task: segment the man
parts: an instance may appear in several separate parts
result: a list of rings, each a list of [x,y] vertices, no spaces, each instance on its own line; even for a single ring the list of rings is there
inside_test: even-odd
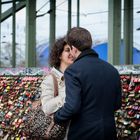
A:
[[[68,140],[116,140],[116,132],[114,116],[114,112],[121,107],[121,88],[120,77],[117,70],[113,66],[108,63],[103,61],[104,60],[99,59],[97,53],[91,49],[92,44],[92,40],[91,35],[88,30],[80,27],[74,27],[68,32],[66,37],[66,41],[71,48],[71,52],[75,59],[74,63],[69,67],[65,71],[64,75],[66,86],[66,98],[64,106],[55,113],[54,117],[54,121],[59,124],[66,122],[71,119],[68,135]]]

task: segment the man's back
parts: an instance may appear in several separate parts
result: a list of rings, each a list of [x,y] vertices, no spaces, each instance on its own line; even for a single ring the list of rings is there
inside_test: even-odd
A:
[[[71,120],[71,124],[70,124],[68,136],[68,140],[116,140],[116,133],[114,115],[114,111],[121,107],[121,87],[119,74],[115,68],[109,64],[99,59],[97,53],[91,49],[92,43],[92,37],[90,33],[87,29],[80,27],[72,27],[67,33],[65,40],[70,47],[72,56],[76,59],[74,63],[65,71],[64,75],[66,86],[66,97],[64,106],[54,114],[54,121],[59,124]]]
[[[88,140],[92,139],[97,140],[111,140],[116,139],[115,125],[114,116],[114,111],[119,108],[121,104],[120,100],[121,96],[120,82],[119,75],[117,71],[114,67],[107,63],[101,60],[93,54],[91,50],[87,50],[85,54],[85,51],[68,70],[67,68],[66,74],[65,72],[66,82],[66,93],[72,92],[76,94],[79,87],[80,89],[80,94],[81,102],[79,102],[80,106],[80,108],[77,104],[75,110],[78,110],[73,118],[71,122],[69,133],[69,140],[75,140],[79,138],[82,140]],[[67,74],[69,74],[70,73],[77,80],[75,83],[77,86],[77,90],[76,87],[72,88],[68,85],[67,84],[69,84],[71,79],[67,78]],[[76,104],[74,103],[78,100],[72,99],[72,104]],[[68,99],[72,97],[68,94],[67,93]]]

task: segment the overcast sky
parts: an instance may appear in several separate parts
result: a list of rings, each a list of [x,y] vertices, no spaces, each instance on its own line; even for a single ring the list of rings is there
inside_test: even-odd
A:
[[[80,26],[87,28],[91,33],[93,38],[93,40],[106,41],[108,37],[108,0],[80,0]],[[67,0],[57,0],[56,7],[56,35],[57,37],[61,36],[65,34],[67,30]],[[134,28],[133,33],[134,31],[134,37],[135,47],[136,47],[140,49],[140,43],[139,39],[140,35],[140,31],[135,30],[140,27],[140,13],[137,13],[137,11],[140,11],[140,0],[134,0]],[[47,38],[49,35],[49,15],[46,14],[45,16],[37,19],[38,22],[37,27],[38,30],[37,31],[38,38],[42,38],[43,41],[43,34],[45,34]],[[76,26],[76,18],[77,0],[72,0],[72,26]],[[39,11],[41,13],[43,13],[49,10],[49,2],[46,6]],[[42,0],[42,3],[41,0],[38,4],[38,6],[37,8],[39,9],[43,3],[46,3],[46,0]],[[43,23],[43,26],[40,27],[40,24]],[[39,31],[42,30],[42,32]],[[122,10],[123,12],[123,7]],[[123,21],[123,16],[122,19]],[[123,34],[123,29],[122,32]]]
[[[108,29],[108,0],[80,0],[80,26],[87,28],[91,33],[93,38],[93,40],[106,41],[107,41]],[[56,0],[56,37],[62,36],[66,34],[67,28],[67,4],[68,6],[67,0]],[[37,20],[37,44],[48,42],[49,36],[49,14],[44,15],[46,16],[38,17]],[[24,41],[25,35],[25,7],[24,9],[20,11],[16,14],[17,20],[16,30],[17,36],[16,38],[20,45],[21,44],[25,44],[25,39]],[[140,31],[135,30],[140,27],[140,13],[137,13],[137,11],[140,11],[140,0],[134,0],[134,44],[139,50],[140,48],[140,42],[139,38],[140,36]],[[1,24],[1,29],[2,35],[1,40],[3,41],[7,41],[11,42],[12,38],[11,34],[12,32],[12,25],[10,24],[13,18],[9,18]],[[49,6],[49,0],[37,0],[37,15],[39,15],[45,13],[50,9]],[[72,26],[76,26],[76,18],[77,0],[72,0]],[[6,5],[2,7],[2,11],[4,11],[10,7],[11,6],[10,4],[6,4]]]

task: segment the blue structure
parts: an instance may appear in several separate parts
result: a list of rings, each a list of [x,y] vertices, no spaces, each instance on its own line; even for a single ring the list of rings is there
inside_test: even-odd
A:
[[[47,44],[43,44],[37,47],[37,66],[43,67],[48,66],[48,62],[49,52],[49,47],[47,46],[49,46],[48,42]]]
[[[48,66],[48,61],[49,51],[48,42],[47,44],[43,44],[37,47],[37,54],[38,66],[44,67],[42,66]],[[103,43],[98,45],[97,45],[93,47],[92,48],[98,53],[100,58],[106,61],[107,61],[107,54],[108,48],[107,43]],[[135,48],[133,48],[133,64],[140,64],[140,50],[139,50]],[[121,53],[121,57],[120,64],[124,64],[124,46],[122,42],[121,48],[120,52],[121,51],[120,55]]]
[[[107,43],[103,43],[98,45],[97,45],[94,47],[93,48],[99,55],[100,58],[106,61],[107,61],[107,54],[108,48]],[[133,47],[133,64],[140,64],[140,50],[138,50],[138,49]],[[120,53],[121,56],[119,57],[121,57],[120,64],[124,64],[124,54],[123,56],[124,52],[124,46],[122,42],[121,46]]]

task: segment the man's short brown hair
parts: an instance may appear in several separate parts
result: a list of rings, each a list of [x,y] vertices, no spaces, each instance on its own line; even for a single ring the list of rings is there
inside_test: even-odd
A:
[[[70,29],[71,30],[67,32],[69,33],[67,33],[65,41],[71,46],[73,46],[79,50],[79,51],[83,51],[87,49],[91,48],[92,44],[92,38],[90,32],[84,28],[80,27],[72,27],[74,28]]]

